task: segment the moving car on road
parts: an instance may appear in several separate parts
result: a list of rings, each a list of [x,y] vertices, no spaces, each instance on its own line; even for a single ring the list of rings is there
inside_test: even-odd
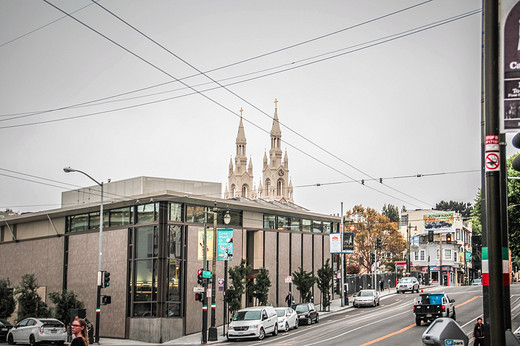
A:
[[[278,317],[275,309],[271,306],[260,306],[256,307],[244,308],[235,313],[229,326],[227,337],[228,340],[244,338],[257,338],[260,340],[264,339],[266,334],[270,333],[275,337],[278,333]]]
[[[476,279],[473,279],[471,283],[471,285],[482,285],[482,279],[480,278]]]
[[[10,345],[15,343],[22,344],[27,344],[34,345],[38,343],[55,343],[59,345],[64,345],[65,341],[67,341],[67,333],[66,326],[59,320],[51,318],[26,318],[13,326],[9,331],[7,336],[7,340]]]
[[[416,320],[416,325],[420,326],[423,321],[427,322],[432,321],[439,317],[450,317],[454,320],[456,319],[455,306],[455,300],[450,298],[444,293],[427,293],[422,295],[414,300],[413,312],[414,312]]]
[[[297,313],[291,308],[287,307],[281,307],[279,308],[275,308],[276,311],[278,316],[278,322],[279,330],[289,331],[291,329],[295,329],[299,326]]]
[[[313,322],[318,323],[319,321],[319,315],[313,303],[300,303],[302,304],[297,304],[294,308],[298,316],[299,323],[301,324],[305,322],[305,323],[309,325]]]
[[[406,291],[410,291],[413,293],[414,291],[419,292],[419,283],[416,277],[404,277],[399,280],[399,281],[396,287],[397,294],[398,293],[405,293]]]
[[[353,305],[354,307],[365,306],[379,306],[380,302],[380,297],[379,293],[375,290],[361,290],[354,296],[353,301]]]

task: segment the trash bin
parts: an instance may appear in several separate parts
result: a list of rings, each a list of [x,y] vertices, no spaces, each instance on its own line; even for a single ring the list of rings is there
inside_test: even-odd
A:
[[[427,330],[423,333],[422,338],[423,345],[430,345],[441,346],[447,345],[460,346],[464,346],[468,345],[469,340],[467,336],[458,324],[452,318],[438,318],[433,321]]]

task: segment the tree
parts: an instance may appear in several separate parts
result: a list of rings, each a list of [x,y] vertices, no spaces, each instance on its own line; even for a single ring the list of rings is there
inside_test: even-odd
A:
[[[325,264],[317,271],[318,278],[317,279],[317,285],[322,293],[323,298],[322,307],[322,312],[324,307],[326,310],[330,305],[330,291],[331,283],[333,279],[334,275],[334,269],[329,265],[330,259],[327,259]]]
[[[471,203],[460,202],[452,201],[447,202],[443,200],[443,201],[437,203],[435,208],[436,210],[447,211],[453,211],[461,214],[462,216],[467,218],[471,216],[471,212],[473,208],[471,204]]]
[[[20,286],[15,288],[14,294],[19,296],[17,297],[18,305],[18,312],[17,321],[20,321],[28,317],[49,317],[50,313],[47,305],[37,293],[38,285],[34,274],[24,274],[20,282]]]
[[[15,309],[15,300],[13,294],[13,289],[9,288],[10,284],[9,278],[5,279],[0,279],[0,318],[6,319],[11,316]]]
[[[242,297],[246,290],[245,286],[249,286],[248,280],[246,279],[247,275],[251,272],[252,266],[247,264],[246,260],[242,259],[240,264],[234,267],[229,269],[229,276],[231,280],[231,286],[227,288],[225,293],[224,300],[228,305],[228,309],[229,309],[232,315],[242,307],[241,303]]]
[[[299,267],[299,271],[292,272],[293,278],[293,283],[296,287],[300,294],[300,302],[311,302],[312,298],[312,293],[311,289],[316,282],[316,278],[313,272],[307,272],[302,269],[304,268]]]
[[[375,209],[365,207],[358,205],[346,213],[346,217],[351,219],[356,220],[354,230],[356,255],[353,259],[359,262],[360,268],[364,268],[367,272],[371,272],[371,254],[374,251],[377,238],[381,238],[382,249],[379,251],[383,256],[378,256],[385,264],[385,265],[396,259],[400,258],[406,246],[406,242],[397,228],[397,223],[389,221],[389,218],[378,213]]]
[[[53,312],[53,317],[61,321],[66,324],[69,324],[70,318],[70,311],[73,309],[83,309],[85,304],[81,301],[79,301],[73,291],[64,290],[60,293],[56,292],[52,292],[49,294],[49,298],[55,305]]]
[[[514,257],[520,256],[520,180],[516,180],[510,179],[507,187],[508,195],[508,231],[509,247]],[[482,192],[479,188],[475,200],[475,204],[471,214],[472,218],[472,228],[475,235],[482,235],[482,196]],[[512,168],[512,163],[518,154],[508,158],[506,164],[508,177],[519,177],[520,173]]]
[[[269,276],[269,271],[264,268],[260,268],[259,272],[256,277],[255,281],[252,285],[252,291],[253,296],[258,299],[259,305],[264,306],[262,305],[267,305],[269,289],[271,286],[271,282]]]
[[[400,220],[399,211],[398,207],[390,204],[384,204],[382,212],[382,215],[387,217],[388,219],[389,217],[390,222],[399,222]]]

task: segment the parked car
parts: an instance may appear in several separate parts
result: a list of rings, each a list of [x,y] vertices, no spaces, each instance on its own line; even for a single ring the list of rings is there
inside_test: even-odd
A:
[[[419,292],[419,283],[416,277],[404,277],[399,280],[399,281],[396,287],[397,294],[398,293],[405,293],[406,291],[410,291],[413,293],[414,291]]]
[[[302,324],[304,322],[309,325],[313,322],[318,323],[319,321],[319,315],[313,303],[303,303],[295,305],[294,309],[296,312],[298,316],[298,323]]]
[[[261,306],[259,307],[251,307],[242,309],[235,313],[229,326],[227,337],[228,340],[234,340],[242,338],[257,338],[260,340],[264,339],[266,334],[270,333],[275,337],[278,333],[278,316],[275,310],[272,306]]]
[[[1,319],[0,320],[0,341],[8,340],[6,338],[9,330],[13,327],[11,323],[10,324],[7,320]]]
[[[480,278],[476,279],[473,279],[471,283],[471,285],[482,285],[482,279]]]
[[[365,306],[379,306],[380,302],[380,297],[379,293],[375,290],[361,290],[354,296],[353,301],[353,305],[354,307]]]
[[[278,325],[280,330],[289,331],[287,330],[299,328],[298,327],[299,325],[298,320],[298,316],[296,312],[291,308],[287,307],[283,307],[279,308],[275,308],[278,318]]]
[[[7,337],[8,344],[28,344],[32,345],[43,342],[44,343],[54,343],[60,345],[64,345],[65,341],[67,341],[67,333],[66,326],[59,320],[51,318],[26,318],[13,326],[9,331]]]

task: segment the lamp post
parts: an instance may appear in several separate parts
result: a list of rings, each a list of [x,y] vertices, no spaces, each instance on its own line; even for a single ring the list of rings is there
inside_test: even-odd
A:
[[[100,186],[101,195],[100,196],[100,221],[99,240],[98,263],[98,276],[97,283],[96,306],[96,311],[95,334],[95,342],[99,344],[99,337],[100,315],[100,297],[102,280],[101,276],[102,258],[102,245],[103,223],[103,182],[99,182],[86,173],[80,170],[69,168],[71,167],[62,168],[65,173],[77,172],[82,174],[86,176]]]
[[[217,341],[218,337],[216,325],[216,292],[215,288],[216,284],[216,268],[217,244],[216,240],[217,234],[217,211],[216,202],[215,201],[213,211],[213,247],[212,270],[212,276],[211,299],[211,325],[209,329],[209,334],[208,341]]]
[[[227,304],[224,298],[223,300],[223,336],[226,336],[227,310]],[[224,260],[224,296],[227,289],[228,264],[228,260]],[[225,225],[229,225],[231,221],[231,217],[229,207],[228,207],[226,212],[224,215],[223,220]]]

